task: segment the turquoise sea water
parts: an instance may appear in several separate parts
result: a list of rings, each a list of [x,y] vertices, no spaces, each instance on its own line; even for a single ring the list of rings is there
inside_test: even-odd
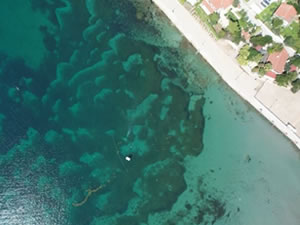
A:
[[[268,200],[263,200],[259,207],[253,207],[257,202],[265,198],[272,198],[273,192],[265,193],[253,202],[243,203],[241,195],[254,201],[250,194],[254,184],[253,196],[264,190],[259,183],[267,184],[275,192],[279,187],[276,179],[261,170],[269,171],[284,149],[291,154],[295,153],[292,145],[220,81],[217,75],[204,61],[150,1],[110,0],[47,0],[2,0],[0,4],[1,63],[0,76],[0,224],[10,225],[71,224],[89,225],[179,224],[250,224],[247,219],[255,217],[259,220],[251,224],[271,224],[273,212],[282,208],[275,202],[273,208],[264,207]],[[295,161],[287,159],[295,172],[299,171],[297,157],[292,157]],[[283,177],[293,185],[299,179],[276,173],[276,177]],[[272,150],[275,156],[271,160],[262,153],[269,154]],[[257,181],[257,174],[264,176],[265,182]],[[131,161],[126,161],[125,156],[131,156]],[[282,172],[289,167],[283,166]]]

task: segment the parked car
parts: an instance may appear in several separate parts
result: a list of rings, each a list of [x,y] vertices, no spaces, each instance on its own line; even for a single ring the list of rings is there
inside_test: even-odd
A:
[[[261,4],[264,8],[267,7],[264,2],[261,2]]]

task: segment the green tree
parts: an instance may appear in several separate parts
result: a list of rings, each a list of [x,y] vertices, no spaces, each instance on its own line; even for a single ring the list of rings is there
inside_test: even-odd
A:
[[[269,62],[263,63],[265,62],[262,62],[258,63],[258,65],[252,69],[252,72],[256,72],[260,75],[262,76],[266,74],[267,71],[271,70],[272,66],[273,65]]]
[[[260,19],[263,22],[269,21],[272,16],[279,6],[280,6],[281,2],[282,1],[275,1],[277,2],[273,2],[267,7],[259,14],[256,15],[256,18]]]
[[[268,46],[267,52],[270,54],[275,52],[279,52],[283,49],[283,45],[280,43],[273,43],[269,48]]]
[[[212,25],[216,25],[218,22],[220,18],[219,14],[216,12],[215,12],[209,15],[209,17],[210,21]]]
[[[299,38],[295,39],[293,37],[289,36],[290,37],[287,37],[284,41],[285,44],[293,48],[298,52],[300,52],[300,35]]]
[[[239,24],[237,21],[233,21],[231,20],[230,19],[229,24],[226,29],[227,29],[227,30],[230,34],[232,38],[232,41],[238,44],[241,40],[241,32]]]
[[[247,59],[249,55],[249,51],[250,47],[249,45],[245,45],[240,49],[239,54],[237,58],[238,63],[241,65],[246,65],[248,64],[248,60]]]
[[[239,7],[238,6],[240,2],[239,0],[234,0],[233,2],[233,6],[235,7]]]
[[[292,82],[292,86],[291,90],[294,94],[295,93],[300,90],[300,79],[298,79]]]
[[[234,22],[237,22],[238,20],[238,19],[232,11],[231,10],[226,13],[226,17],[230,20]]]
[[[285,86],[285,87],[294,81],[297,77],[297,73],[295,71],[293,72],[289,72],[285,74],[278,75],[275,80],[279,86]]]
[[[283,23],[283,22],[280,18],[276,17],[272,19],[272,26],[275,27],[280,27]]]
[[[264,66],[264,67],[266,71],[270,71],[272,69],[272,65],[271,62],[266,62]]]
[[[291,58],[289,63],[290,65],[294,65],[298,67],[300,67],[300,56],[298,55],[295,56]]]
[[[257,63],[260,62],[263,56],[261,53],[254,48],[251,47],[249,50],[249,55],[247,59],[250,61],[257,62]]]
[[[218,32],[217,31],[218,38],[222,39],[223,38],[226,36],[226,32],[222,29]]]
[[[249,18],[243,17],[239,20],[239,24],[241,28],[242,27],[245,31],[249,30],[248,19]]]
[[[275,80],[278,85],[281,86],[287,86],[289,83],[288,77],[286,75],[282,74],[281,75],[277,75]]]
[[[258,36],[254,36],[250,38],[250,42],[255,46],[261,45],[259,46],[266,46],[264,45],[272,43],[272,37],[268,35],[264,36],[260,35],[256,35]]]
[[[276,17],[272,19],[272,30],[277,34],[281,33],[280,32],[280,28],[282,27],[283,21],[277,17]]]

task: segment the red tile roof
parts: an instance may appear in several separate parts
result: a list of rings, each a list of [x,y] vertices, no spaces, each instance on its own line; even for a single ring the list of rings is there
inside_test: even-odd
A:
[[[207,9],[210,13],[213,13],[215,11],[206,0],[203,0],[202,3]]]
[[[288,22],[292,22],[291,21],[297,14],[297,12],[295,8],[294,7],[294,6],[286,4],[287,3],[282,3],[278,9],[276,10],[275,15],[279,17],[280,17]]]
[[[242,35],[246,41],[250,41],[249,40],[251,36],[252,35],[248,34],[250,33],[243,30],[242,33]]]
[[[226,8],[233,4],[233,0],[209,0],[212,5],[215,9],[216,10],[220,9],[221,8],[225,9]]]
[[[289,72],[293,72],[297,70],[297,66],[296,66],[292,64],[290,67],[290,68]]]
[[[218,10],[219,9],[224,9],[228,7],[233,4],[233,1],[235,0],[203,0],[202,5],[206,7],[210,13],[212,13]]]
[[[275,79],[277,75],[273,72],[272,71],[268,71],[265,75]]]
[[[272,69],[276,72],[278,73],[282,73],[284,70],[285,65],[287,60],[289,57],[288,52],[287,52],[284,47],[281,52],[275,52],[269,55],[268,60],[269,61],[270,61],[272,65]]]
[[[260,51],[262,48],[262,46],[260,45],[258,45],[254,48],[258,51]]]

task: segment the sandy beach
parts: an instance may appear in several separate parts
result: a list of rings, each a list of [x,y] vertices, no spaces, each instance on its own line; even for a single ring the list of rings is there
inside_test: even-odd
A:
[[[225,47],[218,43],[199,23],[191,14],[187,9],[176,0],[152,0],[168,17],[178,29],[191,43],[206,60],[217,72],[227,84],[245,100],[248,102],[285,135],[300,149],[299,129],[295,130],[300,124],[296,116],[300,114],[300,105],[299,107],[293,103],[300,99],[300,93],[294,96],[291,92],[285,100],[280,94],[289,90],[277,86],[266,80],[260,79],[256,75],[248,73],[240,67],[234,58],[227,55]],[[264,90],[264,88],[272,89],[272,94],[266,98],[263,98],[259,92]],[[290,105],[296,106],[293,109],[293,115],[289,115],[289,111],[285,108]],[[270,106],[270,102],[277,103],[275,109]],[[292,96],[293,102],[289,101],[289,96]]]

